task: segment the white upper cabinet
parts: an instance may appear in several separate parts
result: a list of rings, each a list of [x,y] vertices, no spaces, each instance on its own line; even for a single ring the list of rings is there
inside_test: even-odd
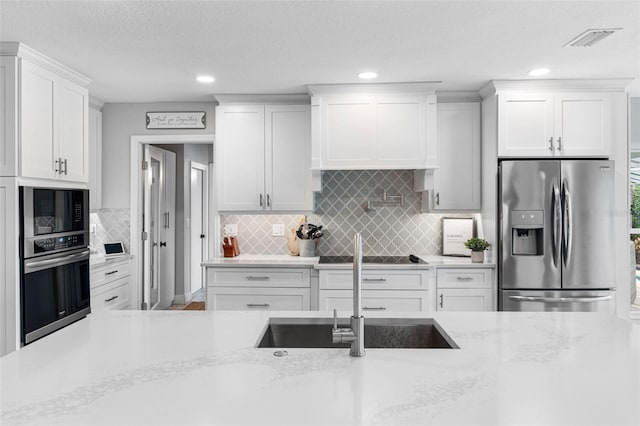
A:
[[[312,97],[312,169],[425,169],[437,166],[437,150],[435,138],[436,119],[436,97],[433,91],[428,91],[424,84],[408,84],[404,85],[313,85],[308,87]]]
[[[310,105],[294,105],[236,104],[217,106],[216,111],[216,140],[218,180],[218,206],[220,211],[308,211],[312,209],[312,199],[310,161]]]
[[[498,157],[608,157],[611,151],[612,129],[611,97],[607,92],[533,92],[506,91],[498,93]]]
[[[87,183],[89,178],[88,119],[88,93],[85,87],[91,80],[74,71],[42,55],[19,43],[8,42],[0,44],[0,50],[3,57],[3,65],[15,63],[14,74],[8,90],[3,93],[3,101],[9,109],[14,110],[8,128],[17,130],[6,138],[7,150],[12,158],[3,163],[3,175],[59,180]]]
[[[481,205],[480,120],[480,102],[461,102],[459,103],[446,103],[438,104],[438,140],[440,167],[433,172],[434,185],[432,210],[452,211],[457,210],[479,210]]]

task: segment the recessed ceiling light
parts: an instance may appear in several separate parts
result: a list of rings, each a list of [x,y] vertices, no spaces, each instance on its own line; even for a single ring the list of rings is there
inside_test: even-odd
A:
[[[377,77],[379,75],[375,72],[369,71],[365,72],[362,72],[358,74],[358,77],[362,79],[373,79]]]
[[[213,76],[205,75],[201,75],[196,77],[196,80],[201,83],[211,83],[215,81],[215,79]]]
[[[540,68],[529,71],[528,74],[529,76],[533,76],[533,77],[545,75],[549,73],[550,71],[550,69],[546,68]]]

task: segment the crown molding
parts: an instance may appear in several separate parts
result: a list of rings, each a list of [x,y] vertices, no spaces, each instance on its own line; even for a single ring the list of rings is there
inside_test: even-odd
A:
[[[495,93],[514,90],[521,91],[537,91],[541,90],[553,92],[565,91],[574,92],[588,91],[589,92],[625,92],[626,89],[633,80],[632,78],[618,78],[614,79],[568,79],[546,80],[494,80],[489,82],[479,90],[480,95],[484,98]]]
[[[481,101],[481,97],[478,91],[437,91],[436,94],[438,103],[464,102],[477,102]]]
[[[105,102],[102,101],[90,95],[89,98],[89,107],[99,110],[101,110],[105,103]]]
[[[232,104],[236,103],[249,104],[255,103],[256,104],[285,104],[289,105],[296,104],[310,104],[310,96],[307,94],[216,94],[218,95],[213,95],[215,100],[220,104]]]
[[[413,92],[428,93],[435,93],[435,89],[442,81],[433,81],[431,82],[416,82],[398,83],[362,84],[318,84],[306,86],[308,91],[311,96],[322,94],[337,94],[360,93],[409,93]]]
[[[92,80],[86,76],[64,65],[19,42],[0,42],[0,56],[16,56],[23,59],[26,59],[60,76],[84,87],[88,86]]]

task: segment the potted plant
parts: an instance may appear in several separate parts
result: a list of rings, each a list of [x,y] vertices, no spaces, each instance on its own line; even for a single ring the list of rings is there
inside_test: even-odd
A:
[[[471,238],[464,243],[465,247],[471,250],[471,258],[472,262],[477,263],[484,263],[484,251],[490,247],[490,243],[483,239],[477,238]]]

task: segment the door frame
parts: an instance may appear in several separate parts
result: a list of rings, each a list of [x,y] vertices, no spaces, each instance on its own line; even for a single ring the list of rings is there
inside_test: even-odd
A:
[[[202,171],[202,181],[204,197],[202,203],[204,213],[204,230],[210,231],[209,208],[209,201],[210,197],[209,186],[209,165],[190,160],[186,160],[184,170],[184,186],[183,191],[185,195],[184,200],[184,212],[189,211],[189,227],[186,220],[184,224],[184,266],[184,294],[186,300],[187,298],[186,282],[191,283],[191,228],[193,225],[193,212],[191,212],[191,177],[192,169],[197,169]],[[205,257],[210,253],[209,248],[210,234],[205,234]],[[192,299],[191,285],[189,285],[188,300]],[[189,250],[186,249],[187,244],[188,239]]]
[[[144,180],[142,165],[144,158],[143,148],[145,144],[163,145],[172,144],[200,144],[215,145],[215,135],[186,135],[130,135],[130,250],[132,266],[131,284],[132,288],[132,309],[137,310],[141,308],[141,279],[143,263],[140,258],[143,243],[141,233],[143,228],[141,223],[142,215],[141,190]],[[209,221],[208,234],[214,237],[209,239],[209,253],[213,254],[214,241],[219,233],[219,218],[216,213],[215,219]],[[215,209],[212,201],[213,197],[209,196],[209,214],[214,213]]]

